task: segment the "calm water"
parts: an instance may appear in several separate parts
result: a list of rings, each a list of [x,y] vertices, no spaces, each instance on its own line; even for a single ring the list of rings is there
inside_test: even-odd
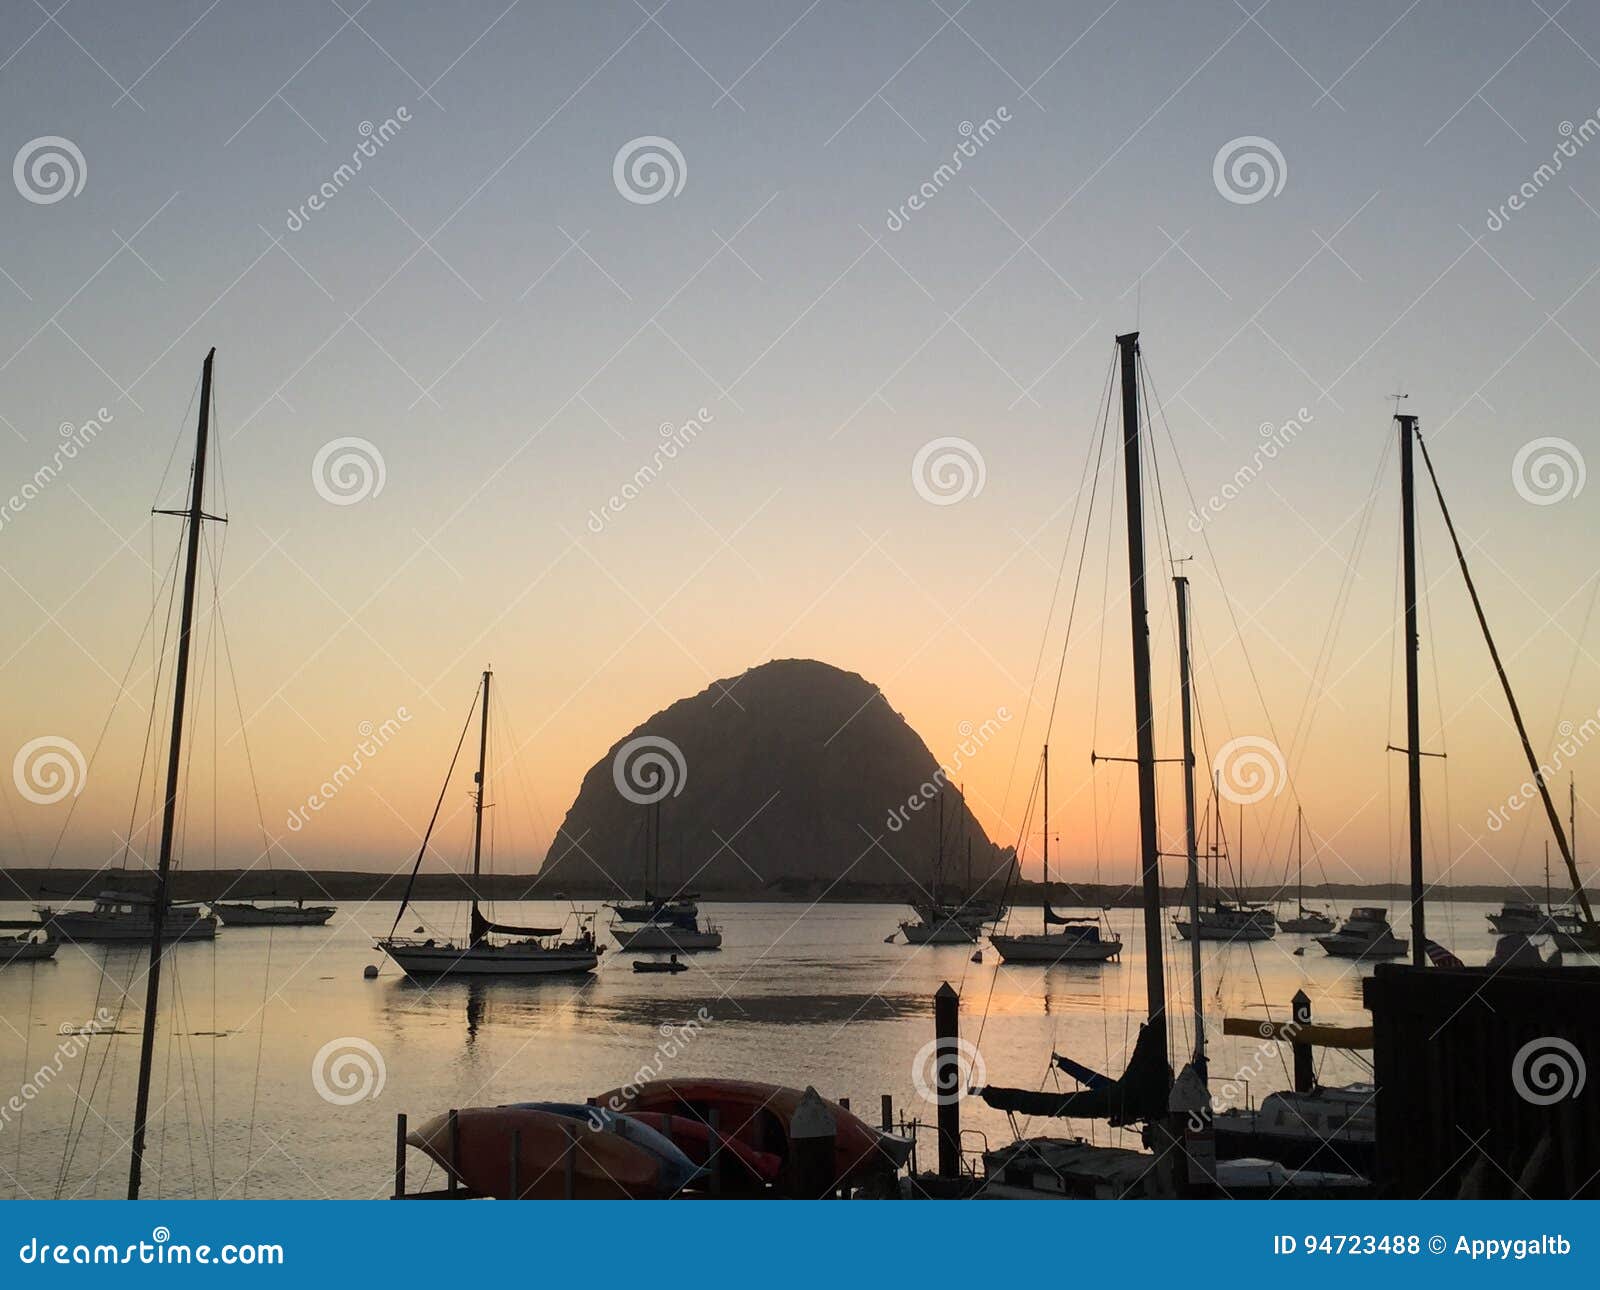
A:
[[[892,1094],[897,1112],[930,1120],[934,1107],[918,1095],[918,1058],[932,1039],[931,994],[946,979],[962,992],[962,1037],[976,1042],[987,1082],[1040,1088],[1052,1049],[1116,1075],[1144,1011],[1145,978],[1136,910],[1112,911],[1110,920],[1126,944],[1120,964],[1058,968],[1002,967],[985,941],[982,964],[970,963],[971,947],[909,947],[882,941],[908,913],[900,906],[710,905],[706,911],[725,931],[722,952],[687,957],[693,970],[674,976],[633,974],[630,955],[609,950],[591,980],[409,984],[370,944],[388,930],[394,907],[348,904],[323,929],[223,929],[213,944],[180,945],[173,953],[154,1071],[147,1196],[375,1197],[390,1190],[395,1113],[421,1118],[451,1107],[535,1099],[581,1100],[649,1073],[739,1077],[817,1088],[876,1121],[880,1095]],[[0,1102],[19,1092],[25,1112],[0,1114],[0,1196],[123,1195],[144,990],[140,950],[62,946],[54,963],[0,968]],[[1260,946],[1205,946],[1213,1087],[1242,1071],[1252,1100],[1289,1083],[1286,1047],[1220,1035],[1220,1016],[1283,1017],[1296,989],[1306,989],[1318,1021],[1361,1023],[1360,968],[1328,957],[1307,937],[1283,935]],[[329,1041],[354,1038],[370,1043],[383,1061],[378,1095],[339,1105],[320,1094],[312,1062]],[[1493,946],[1481,905],[1431,906],[1430,933],[1471,963],[1485,962]],[[1186,943],[1167,942],[1168,979],[1176,982],[1174,1050],[1190,1048]],[[1005,1117],[970,1099],[962,1105],[969,1150],[1012,1137]],[[1319,1053],[1326,1083],[1365,1079],[1368,1072],[1352,1054]],[[503,921],[558,922],[565,908],[532,902],[496,907]],[[1136,1138],[1082,1122],[1031,1123],[1032,1132],[1072,1132],[1136,1146]],[[117,1034],[62,1039],[63,1028],[85,1026],[102,1006],[118,1019]],[[434,930],[465,922],[464,909],[423,905],[419,912]],[[672,1030],[702,1011],[711,1019],[686,1037]],[[1037,930],[1038,911],[1019,912],[1013,930]],[[410,1183],[420,1185],[427,1170],[413,1151]],[[381,977],[363,981],[363,966],[383,961]]]

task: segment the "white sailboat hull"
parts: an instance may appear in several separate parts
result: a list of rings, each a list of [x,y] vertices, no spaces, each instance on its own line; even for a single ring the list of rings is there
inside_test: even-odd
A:
[[[1204,941],[1235,942],[1257,942],[1272,939],[1276,931],[1276,926],[1255,922],[1243,923],[1235,925],[1221,925],[1207,922],[1202,916],[1199,931],[1199,940]],[[1177,920],[1176,927],[1181,938],[1186,941],[1193,940],[1193,928],[1189,920]]]
[[[467,947],[381,940],[377,945],[409,976],[427,978],[466,976],[537,976],[582,975],[593,971],[599,963],[597,950],[565,946],[547,948],[535,942],[504,945],[483,944]]]
[[[908,943],[914,945],[937,945],[974,944],[978,939],[980,929],[951,920],[933,925],[925,923],[902,923],[899,928]]]
[[[1093,939],[1077,936],[1043,933],[1042,934],[1010,936],[991,934],[991,943],[1004,961],[1016,963],[1102,962],[1117,958],[1123,945],[1119,939]]]

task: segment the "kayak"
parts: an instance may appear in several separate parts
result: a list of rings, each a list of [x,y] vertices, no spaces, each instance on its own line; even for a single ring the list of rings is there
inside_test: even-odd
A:
[[[710,1162],[713,1138],[709,1124],[697,1117],[650,1112],[632,1112],[627,1118],[656,1130],[675,1144],[695,1165],[706,1166]],[[719,1133],[723,1152],[741,1166],[751,1181],[766,1185],[777,1180],[782,1171],[783,1159],[779,1155],[759,1150],[737,1139],[727,1137]]]
[[[447,1113],[432,1118],[406,1135],[408,1144],[422,1150],[474,1194],[501,1199],[634,1199],[665,1198],[680,1187],[681,1169],[671,1166],[661,1155],[615,1131],[593,1127],[593,1122],[522,1107],[461,1108],[455,1116],[457,1142],[451,1143],[451,1116]],[[511,1166],[514,1146],[517,1152],[515,1169]]]
[[[511,1108],[539,1111],[586,1123],[592,1129],[615,1134],[659,1157],[665,1169],[662,1182],[674,1193],[695,1181],[705,1172],[702,1164],[697,1163],[666,1134],[640,1118],[616,1113],[606,1108],[579,1103],[533,1102],[516,1104]]]
[[[634,1117],[648,1113],[688,1117],[709,1125],[711,1112],[716,1110],[720,1132],[727,1138],[786,1161],[790,1153],[789,1124],[804,1095],[801,1090],[753,1081],[684,1078],[654,1081],[597,1095],[591,1102]],[[910,1157],[911,1141],[876,1130],[836,1103],[826,1103],[836,1122],[836,1160],[840,1184],[855,1184],[874,1176],[894,1172]]]

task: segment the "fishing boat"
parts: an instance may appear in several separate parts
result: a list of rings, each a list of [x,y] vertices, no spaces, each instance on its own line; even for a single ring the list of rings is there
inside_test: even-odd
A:
[[[1049,898],[1049,848],[1050,834],[1049,795],[1049,747],[1045,745],[1042,752],[1043,812],[1044,825],[1043,846],[1043,930],[1038,933],[1007,934],[991,933],[990,940],[1004,962],[1034,964],[1104,962],[1116,959],[1122,951],[1122,940],[1102,924],[1099,916],[1062,915],[1052,907]]]
[[[1386,909],[1381,907],[1357,907],[1335,932],[1315,938],[1330,956],[1350,959],[1371,960],[1402,957],[1408,953],[1407,943],[1396,936],[1391,927]]]
[[[1334,931],[1336,923],[1333,917],[1323,910],[1306,906],[1304,899],[1303,868],[1303,811],[1297,807],[1296,819],[1297,892],[1296,903],[1296,914],[1288,918],[1278,918],[1277,925],[1283,931],[1296,934],[1326,934]]]
[[[336,907],[324,905],[305,906],[303,899],[291,904],[265,905],[217,901],[209,902],[208,908],[226,926],[318,926],[326,924],[336,911]]]
[[[88,910],[42,906],[35,908],[39,919],[57,939],[72,942],[150,942],[155,925],[156,899],[148,894],[120,889],[106,889],[97,893]],[[164,943],[214,939],[218,920],[205,911],[199,902],[162,900],[161,937]]]
[[[18,928],[26,928],[20,936],[0,936],[0,967],[12,963],[45,961],[52,959],[55,955],[59,942],[36,922],[0,922],[0,929],[10,930]]]
[[[389,935],[375,944],[411,977],[430,979],[471,976],[570,976],[591,973],[598,964],[600,951],[591,928],[581,922],[576,936],[561,940],[563,927],[529,927],[494,922],[482,915],[477,882],[482,873],[483,816],[488,785],[488,752],[491,670],[484,670],[473,704],[481,709],[478,768],[474,781],[472,896],[468,937],[461,943],[394,935],[410,902],[418,872],[450,782],[448,772]],[[495,941],[496,934],[513,939]]]

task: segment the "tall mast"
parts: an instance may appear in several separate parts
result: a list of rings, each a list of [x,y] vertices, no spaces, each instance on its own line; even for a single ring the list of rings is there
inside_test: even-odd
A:
[[[936,850],[936,866],[934,899],[936,906],[943,901],[943,856],[944,826],[944,810],[945,796],[942,784],[938,799],[938,836]]]
[[[1297,905],[1300,912],[1304,913],[1303,872],[1303,808],[1297,805],[1296,828],[1297,874]]]
[[[1149,1020],[1160,1036],[1160,1054],[1164,1064],[1169,1060],[1165,1032],[1165,990],[1162,955],[1160,856],[1157,831],[1155,769],[1148,616],[1146,599],[1142,499],[1140,421],[1138,393],[1138,332],[1118,336],[1124,431],[1124,465],[1138,779],[1147,990]]]
[[[1199,870],[1194,783],[1194,757],[1192,731],[1192,686],[1188,615],[1188,578],[1181,576],[1173,578],[1176,591],[1178,627],[1182,718],[1185,833],[1189,895],[1191,974],[1195,1032],[1193,1063],[1195,1070],[1204,1078],[1206,1064],[1200,924]]]
[[[1045,932],[1049,931],[1050,892],[1049,887],[1050,878],[1049,859],[1050,824],[1049,807],[1049,763],[1048,742],[1043,747],[1042,775],[1043,779],[1043,870],[1045,921]]]
[[[139,1199],[148,1122],[148,1109],[162,959],[164,952],[164,925],[169,905],[168,889],[174,840],[179,777],[181,772],[182,739],[202,522],[209,518],[202,508],[215,348],[204,359],[190,505],[187,510],[154,512],[182,516],[186,521],[186,561],[179,638],[173,684],[173,707],[161,837],[155,888],[150,907],[152,923],[129,1173],[128,1199]]]
[[[485,932],[480,926],[481,916],[479,912],[478,879],[481,869],[482,824],[487,782],[487,748],[490,700],[491,671],[486,669],[482,675],[482,700],[479,766],[474,780],[477,786],[474,816],[473,847],[473,875],[471,917],[471,941],[475,944],[483,939]]]
[[[1419,691],[1419,640],[1417,612],[1413,446],[1417,417],[1397,413],[1400,441],[1407,734],[1407,780],[1413,965],[1427,967],[1423,876]]]

